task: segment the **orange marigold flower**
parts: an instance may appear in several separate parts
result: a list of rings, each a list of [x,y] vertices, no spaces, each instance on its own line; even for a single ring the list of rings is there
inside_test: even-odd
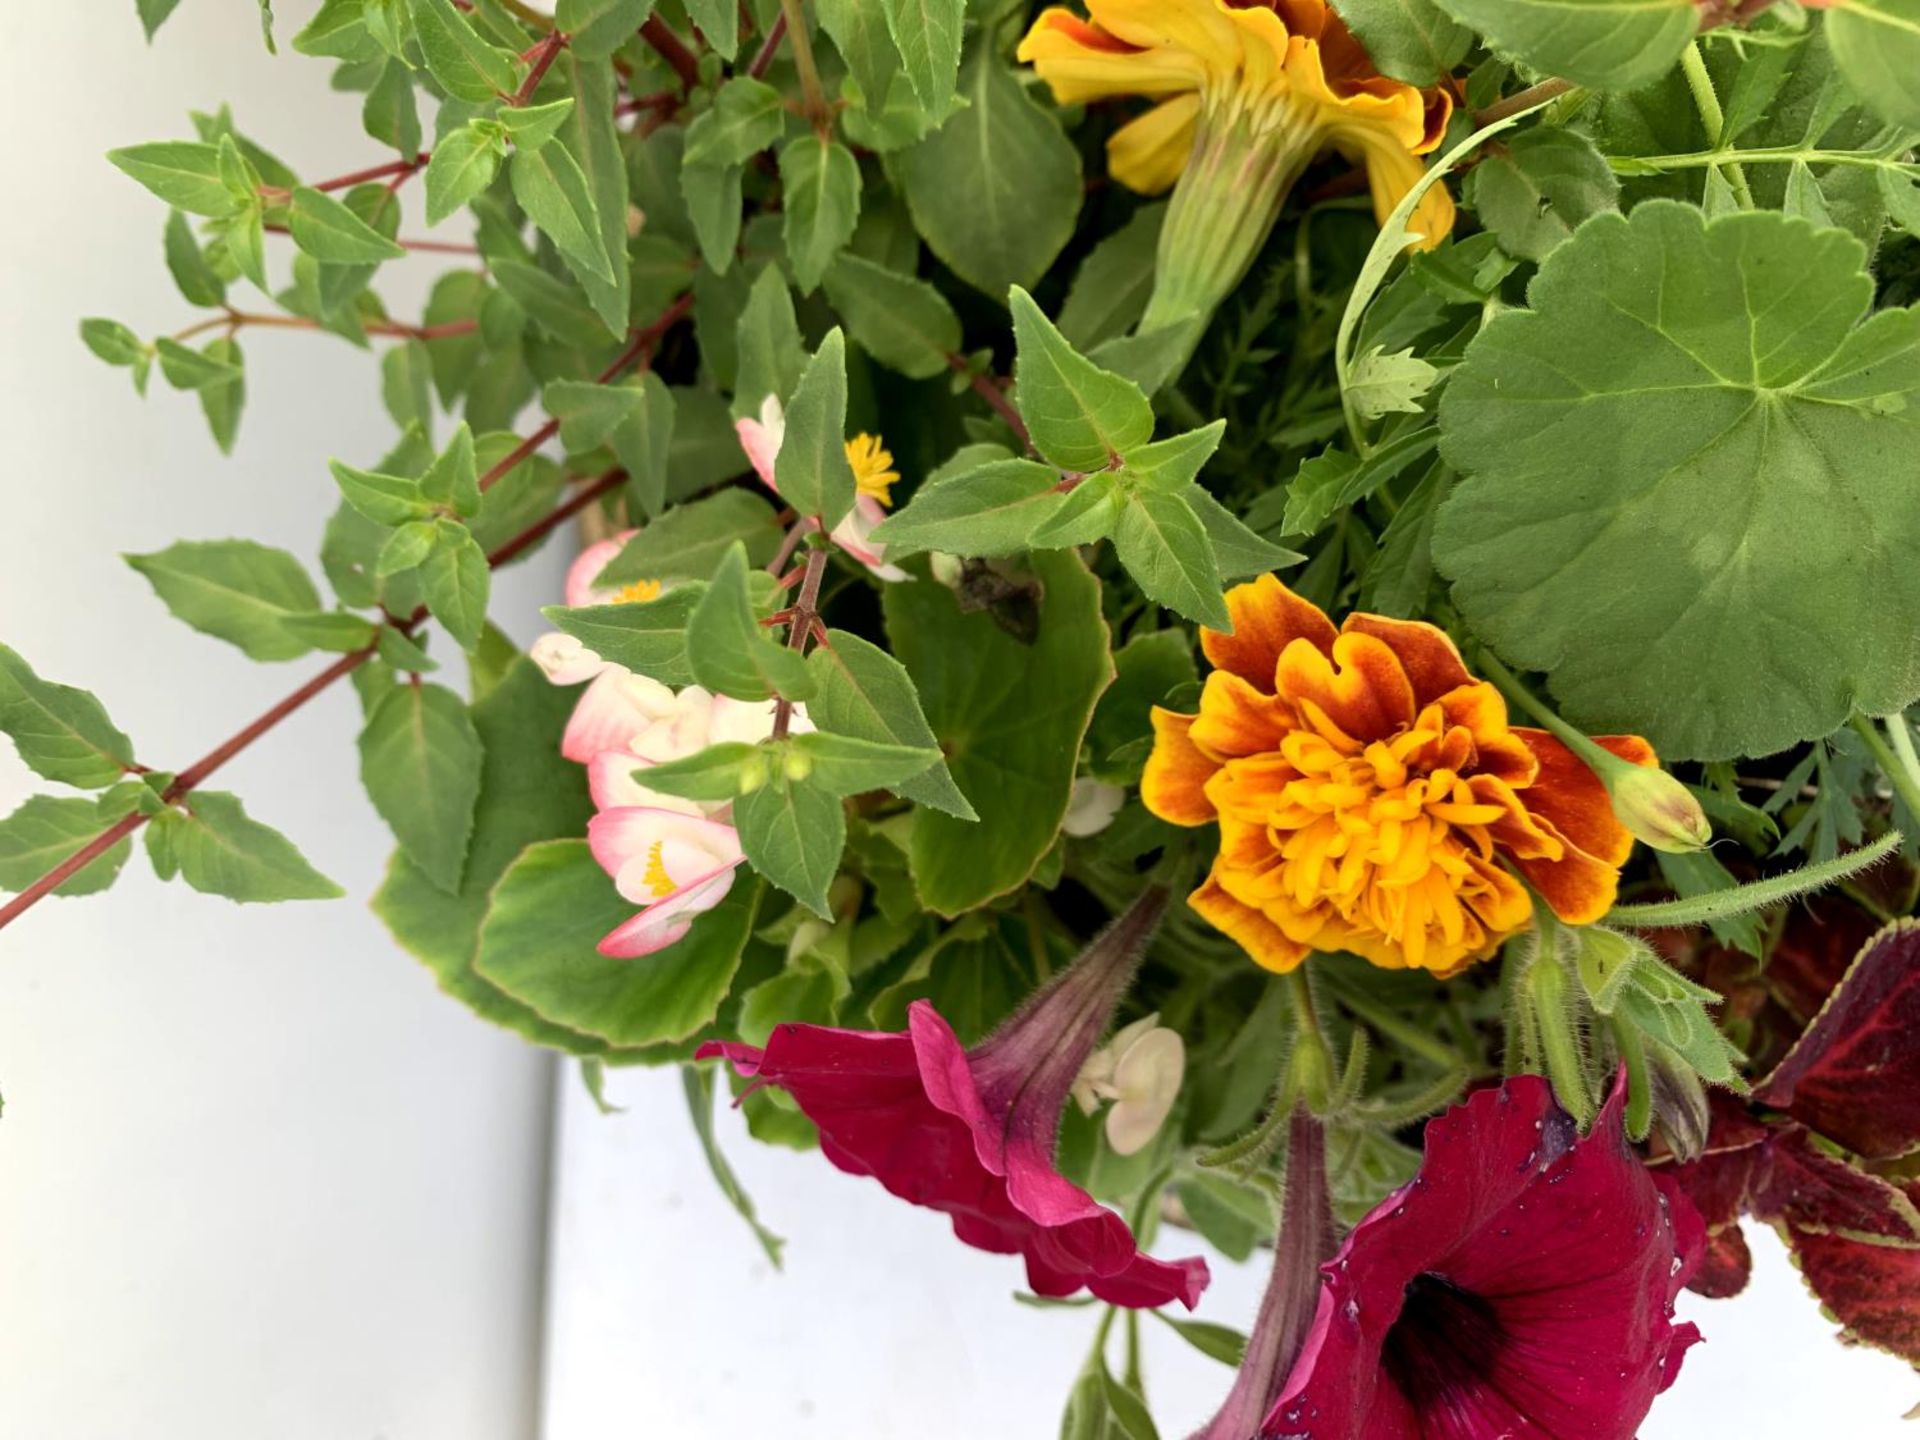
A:
[[[1590,924],[1610,909],[1633,836],[1616,820],[1603,784],[1575,754],[1547,731],[1508,725],[1505,701],[1493,684],[1474,678],[1445,632],[1429,624],[1355,612],[1340,626],[1270,575],[1227,592],[1234,633],[1202,630],[1202,646],[1212,665],[1196,716],[1154,709],[1155,745],[1142,780],[1142,798],[1151,812],[1178,825],[1220,824],[1220,852],[1206,881],[1189,898],[1190,904],[1267,968],[1285,973],[1314,951],[1351,951],[1381,966],[1455,974],[1531,923],[1530,886],[1568,924]],[[1652,747],[1638,736],[1609,736],[1596,742],[1626,762],[1656,765]]]
[[[1064,104],[1122,95],[1149,97],[1159,103],[1114,133],[1107,148],[1113,178],[1144,194],[1178,186],[1161,237],[1156,293],[1142,331],[1208,312],[1238,281],[1267,235],[1296,177],[1316,155],[1331,149],[1366,167],[1376,214],[1383,220],[1421,177],[1424,157],[1439,144],[1452,109],[1447,91],[1414,87],[1379,74],[1363,48],[1323,0],[1085,0],[1091,19],[1050,7],[1036,21],[1018,49]],[[1452,229],[1455,207],[1442,184],[1426,193],[1409,224],[1423,246],[1437,245]]]

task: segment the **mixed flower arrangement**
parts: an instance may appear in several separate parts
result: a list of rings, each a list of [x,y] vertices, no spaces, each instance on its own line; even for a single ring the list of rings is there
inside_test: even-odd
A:
[[[453,1000],[582,1066],[678,1066],[722,1187],[777,1263],[779,1246],[714,1150],[708,1111],[724,1074],[756,1139],[803,1150],[948,1218],[961,1244],[1022,1259],[1030,1301],[1099,1308],[1063,1435],[1152,1437],[1135,1342],[1115,1374],[1108,1342],[1148,1309],[1230,1370],[1205,1440],[1630,1439],[1701,1334],[1673,1317],[1679,1290],[1733,1296],[1747,1280],[1743,1217],[1775,1226],[1843,1337],[1920,1357],[1920,767],[1909,713],[1920,685],[1920,1],[1087,0],[1087,10],[991,0],[322,0],[290,48],[328,61],[389,160],[309,183],[221,110],[107,158],[164,204],[164,263],[199,320],[151,341],[106,318],[80,327],[101,360],[197,397],[223,450],[243,419],[246,329],[291,326],[377,352],[394,449],[330,464],[340,503],[318,546],[331,601],[294,555],[241,539],[190,539],[129,559],[175,617],[265,663],[336,656],[268,712],[177,772],[148,766],[99,701],[0,646],[0,723],[28,767],[59,786],[0,821],[0,921],[112,884],[138,831],[158,874],[240,902],[337,896],[289,840],[207,782],[316,693],[349,678],[363,701],[362,778],[398,844],[373,908]],[[489,618],[489,578],[582,517],[593,533],[530,649]],[[1266,1298],[1242,1329],[1183,1319],[1209,1281],[1194,1235],[1234,1262],[1271,1251]],[[391,317],[373,282],[397,263],[440,267],[419,322]],[[150,33],[178,0],[139,0]]]

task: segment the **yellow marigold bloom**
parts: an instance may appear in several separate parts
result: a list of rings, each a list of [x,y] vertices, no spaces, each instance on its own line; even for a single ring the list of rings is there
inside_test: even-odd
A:
[[[1295,179],[1318,154],[1331,149],[1366,167],[1376,214],[1383,219],[1422,175],[1422,157],[1437,147],[1451,112],[1450,96],[1439,88],[1424,90],[1380,75],[1359,43],[1323,0],[1086,0],[1090,21],[1062,8],[1046,9],[1018,49],[1064,104],[1124,95],[1149,97],[1160,103],[1116,132],[1108,143],[1113,178],[1142,193],[1157,194],[1177,185],[1160,243],[1160,273],[1143,332],[1209,312],[1238,281],[1263,243]],[[1455,207],[1442,184],[1425,195],[1409,226],[1425,247],[1437,244],[1452,228]]]
[[[1142,799],[1151,812],[1177,825],[1220,825],[1220,852],[1208,878],[1188,901],[1269,970],[1288,972],[1314,950],[1356,952],[1378,965],[1451,974],[1490,955],[1502,941],[1531,923],[1530,887],[1569,924],[1590,924],[1610,909],[1633,837],[1616,819],[1601,781],[1572,751],[1545,730],[1508,726],[1505,701],[1494,686],[1471,675],[1448,636],[1429,624],[1355,612],[1337,629],[1319,609],[1269,575],[1227,592],[1234,634],[1202,630],[1203,648],[1212,665],[1196,716],[1154,710],[1156,740],[1142,780]],[[1638,765],[1657,764],[1650,745],[1638,736],[1597,737],[1607,752]]]
[[[891,506],[890,486],[901,477],[893,468],[893,457],[879,437],[864,432],[845,443],[846,456],[854,477],[858,494],[869,497],[883,506]]]

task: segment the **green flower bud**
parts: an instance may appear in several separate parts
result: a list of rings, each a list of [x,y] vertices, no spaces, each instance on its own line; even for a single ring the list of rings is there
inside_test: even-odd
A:
[[[1698,800],[1685,785],[1660,768],[1641,766],[1607,755],[1610,765],[1590,761],[1606,788],[1616,817],[1635,837],[1655,849],[1671,853],[1690,853],[1704,848],[1712,838],[1711,826]]]

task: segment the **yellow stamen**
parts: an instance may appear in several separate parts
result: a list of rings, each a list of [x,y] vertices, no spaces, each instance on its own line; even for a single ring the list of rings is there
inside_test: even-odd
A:
[[[665,868],[663,858],[664,841],[658,839],[653,842],[648,854],[647,864],[642,877],[644,883],[657,898],[663,898],[673,893],[677,887]]]
[[[894,462],[891,453],[885,449],[879,437],[863,432],[845,443],[846,457],[853,473],[858,493],[872,498],[883,506],[891,506],[890,486],[901,477],[892,468]]]
[[[662,582],[656,579],[640,579],[627,584],[614,593],[606,603],[616,604],[644,602],[649,602],[658,598],[663,590]]]

